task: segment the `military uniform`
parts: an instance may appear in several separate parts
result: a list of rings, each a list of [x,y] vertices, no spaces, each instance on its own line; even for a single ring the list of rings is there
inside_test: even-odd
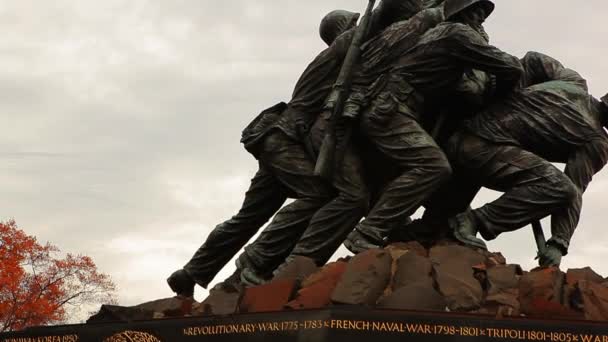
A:
[[[360,131],[364,139],[372,144],[392,162],[399,166],[401,172],[387,187],[367,217],[358,225],[356,234],[362,234],[369,241],[379,244],[403,221],[403,217],[409,216],[443,184],[449,179],[452,171],[446,156],[422,125],[426,118],[424,113],[431,112],[429,106],[436,104],[452,103],[455,90],[459,87],[463,76],[468,70],[477,69],[492,75],[496,83],[488,90],[493,93],[505,92],[514,87],[522,73],[522,66],[518,59],[488,44],[481,34],[466,25],[454,22],[443,22],[426,32],[412,49],[404,49],[405,53],[392,61],[388,69],[368,91],[374,94],[368,107],[361,112]],[[387,68],[385,61],[368,66],[359,79],[372,79],[374,74]],[[417,20],[425,21],[434,20],[430,9],[421,13]]]
[[[330,187],[335,190],[334,197],[315,213],[306,229],[285,229],[280,225],[271,223],[251,245],[245,247],[245,252],[239,259],[260,275],[269,277],[269,272],[277,268],[289,254],[308,256],[321,266],[326,263],[347,235],[368,210],[370,199],[370,193],[364,175],[363,164],[356,146],[348,145],[341,151],[341,163],[337,166]],[[321,145],[321,137],[326,127],[324,117],[318,116],[322,112],[327,112],[327,98],[338,76],[343,61],[354,36],[354,28],[341,35],[309,65],[297,83],[293,98],[284,114],[274,125],[288,136],[303,142],[309,146],[308,151],[315,157]],[[372,13],[370,35],[382,30],[393,22],[409,18],[421,10],[420,0],[399,1],[385,0]],[[306,172],[312,175],[314,171],[314,163],[306,165]]]
[[[184,268],[199,285],[205,287],[221,269],[258,231],[270,218],[274,217],[270,225],[274,231],[281,231],[277,237],[283,244],[258,245],[250,250],[248,254],[253,254],[259,250],[266,250],[270,253],[279,253],[278,248],[287,248],[287,253],[292,240],[297,240],[302,231],[308,226],[311,219],[316,212],[335,196],[335,191],[313,175],[314,165],[310,156],[301,143],[291,138],[280,129],[272,129],[251,146],[246,144],[259,160],[259,168],[251,183],[239,212],[230,219],[220,224],[214,229]],[[286,103],[270,109],[262,114],[265,120],[283,115]],[[288,198],[295,198],[293,202],[281,208]]]
[[[313,259],[320,265],[324,264],[333,254],[366,212],[361,212],[359,216],[350,218],[339,218],[337,211],[334,220],[340,220],[345,223],[337,229],[326,224],[309,227],[304,233],[293,250],[292,255],[305,256]],[[381,38],[376,38],[366,44],[366,49],[363,53],[361,65],[379,65],[387,58],[389,52],[383,49],[388,44],[395,44],[400,41],[399,49],[405,50],[408,44],[413,45],[421,35],[428,29],[428,25],[434,25],[442,19],[441,13],[435,10],[435,21],[427,20],[427,16],[417,14],[408,21],[401,21],[386,29],[380,36],[387,37],[386,32],[391,31],[390,39],[373,44]],[[339,179],[344,179],[353,184],[358,184],[367,190],[366,174],[363,169],[360,151],[356,144],[349,144],[344,141],[338,141],[338,148],[343,154],[339,168],[335,170],[334,176]],[[353,90],[345,106],[345,114],[360,109],[365,96],[359,96],[361,91],[368,91],[361,85],[368,81],[359,69],[357,77],[358,81],[352,86]],[[315,152],[319,150],[328,125],[329,116],[318,116],[313,126],[310,135],[312,146]],[[335,100],[330,98],[327,102],[325,113],[331,113]],[[367,201],[369,202],[369,192],[367,192]]]
[[[206,287],[231,258],[254,236],[263,225],[275,215],[273,221],[258,240],[248,248],[241,258],[241,264],[252,265],[256,260],[261,268],[265,261],[263,256],[268,255],[279,262],[291,249],[316,212],[335,196],[336,192],[313,175],[314,165],[309,152],[301,142],[298,124],[321,109],[324,97],[323,92],[329,93],[332,84],[323,78],[334,69],[339,68],[341,61],[339,54],[344,54],[349,37],[343,36],[338,43],[323,51],[307,68],[296,85],[290,103],[280,103],[263,111],[243,130],[241,142],[259,161],[259,170],[253,178],[242,205],[237,214],[230,219],[216,226],[183,269],[187,273],[169,279],[169,284],[179,293],[179,285],[188,282],[183,278],[190,278],[202,287]],[[333,11],[324,18],[320,29],[322,38],[330,44],[342,33],[356,22],[359,14],[343,11]],[[280,209],[288,198],[297,199],[292,203]],[[320,72],[324,77],[314,77]],[[328,85],[322,86],[322,81]]]
[[[357,20],[358,14],[350,13],[347,19],[337,21],[337,28],[326,30],[321,27],[322,38],[332,45],[319,54],[304,72],[296,84],[292,98],[288,104],[282,103],[262,112],[243,132],[242,143],[259,161],[260,167],[252,181],[242,206],[237,215],[217,226],[183,269],[185,274],[181,270],[168,279],[170,286],[176,291],[190,295],[189,277],[204,288],[221,269],[266,222],[277,212],[271,223],[252,244],[246,247],[238,262],[241,268],[249,268],[262,275],[266,275],[277,267],[287,256],[306,228],[321,225],[337,231],[343,231],[345,227],[353,227],[368,208],[368,193],[365,184],[358,182],[360,178],[347,176],[353,173],[362,172],[359,158],[349,158],[355,153],[350,150],[345,154],[345,165],[331,185],[314,176],[314,160],[310,150],[306,148],[303,139],[316,117],[322,110],[325,100],[332,88],[354,34],[353,30],[340,34]],[[412,15],[407,12],[414,7],[418,10],[417,1],[384,0],[373,14],[374,30],[381,30],[393,20]],[[295,198],[294,202],[279,210],[287,198]],[[316,245],[322,245],[324,241],[316,241]],[[329,15],[337,18],[333,12]]]
[[[606,107],[589,95],[586,81],[575,71],[565,68],[556,60],[543,54],[533,52],[527,54],[522,61],[525,68],[525,76],[522,80],[522,89],[495,103],[466,123],[464,131],[455,135],[450,141],[447,150],[454,165],[478,181],[473,187],[483,186],[506,193],[498,199],[471,212],[482,236],[487,240],[495,239],[501,233],[516,230],[534,221],[552,215],[552,236],[548,243],[559,248],[564,256],[567,252],[570,241],[579,220],[582,201],[582,195],[595,173],[601,170],[608,160],[608,135],[602,127],[602,120],[606,114]],[[563,173],[552,162],[567,164]],[[471,202],[471,197],[460,202]]]

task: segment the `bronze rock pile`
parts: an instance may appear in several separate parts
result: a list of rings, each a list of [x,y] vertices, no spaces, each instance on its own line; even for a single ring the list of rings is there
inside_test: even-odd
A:
[[[260,286],[241,289],[218,286],[210,291],[210,295],[200,304],[189,298],[173,298],[152,302],[129,308],[105,306],[91,321],[132,318],[134,314],[140,319],[166,317],[212,315],[326,308],[331,306],[354,305],[380,309],[456,312],[506,317],[522,316],[535,318],[608,320],[608,281],[589,268],[569,270],[565,273],[556,268],[537,269],[529,272],[522,271],[520,265],[509,265],[501,254],[478,250],[444,241],[428,249],[417,243],[396,243],[384,249],[370,250],[348,259],[343,259],[318,268],[308,258],[297,258],[281,269],[271,283]]]

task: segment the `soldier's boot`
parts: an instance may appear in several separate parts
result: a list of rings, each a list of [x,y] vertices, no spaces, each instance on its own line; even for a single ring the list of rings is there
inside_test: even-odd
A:
[[[343,243],[346,248],[353,253],[356,254],[372,249],[382,248],[384,245],[384,241],[376,241],[373,239],[362,233],[359,229],[355,228],[348,236],[346,240]]]
[[[559,267],[560,266],[563,253],[558,247],[548,242],[545,249],[543,252],[539,252],[538,258],[540,267],[550,267],[555,266]]]
[[[250,263],[244,254],[236,260],[237,271],[239,272],[240,283],[244,286],[249,287],[258,286],[266,283],[269,279],[257,272],[253,264]]]
[[[168,279],[167,277],[167,282],[172,291],[181,296],[188,297],[192,297],[194,294],[194,290],[196,283],[188,273],[183,269],[179,269],[172,274]]]
[[[268,282],[268,279],[260,275],[254,270],[250,268],[246,268],[241,271],[240,278],[240,280],[243,285],[248,287],[252,287],[262,285]]]
[[[446,228],[447,224],[447,219],[443,220],[435,220],[434,218],[424,217],[413,220],[409,219],[403,226],[392,230],[387,239],[387,245],[398,242],[405,242],[416,241],[422,244],[428,243],[432,245],[436,241],[444,239],[448,233]]]
[[[473,213],[469,209],[469,211],[459,214],[454,217],[449,219],[448,221],[450,228],[453,232],[455,238],[462,243],[469,246],[487,250],[487,246],[484,241],[476,237],[478,230],[476,221]]]
[[[216,284],[212,290],[221,290],[232,293],[233,292],[242,292],[244,285],[241,280],[242,269],[238,268],[231,275],[222,282]]]

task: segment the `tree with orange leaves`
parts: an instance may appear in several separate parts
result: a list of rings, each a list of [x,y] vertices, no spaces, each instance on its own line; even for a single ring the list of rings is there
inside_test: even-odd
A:
[[[61,257],[58,248],[48,243],[44,245],[18,228],[14,221],[0,222],[0,332],[18,330],[33,326],[53,324],[64,322],[74,310],[84,305],[114,302],[115,286],[108,275],[99,273],[95,264],[90,257],[70,254]]]

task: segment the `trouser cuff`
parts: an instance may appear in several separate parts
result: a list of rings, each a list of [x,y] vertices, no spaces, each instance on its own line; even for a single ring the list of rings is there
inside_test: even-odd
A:
[[[553,236],[547,241],[547,245],[552,245],[557,247],[562,251],[562,255],[564,256],[568,254],[569,242],[569,240],[562,238],[558,236]]]
[[[197,273],[201,273],[195,271],[192,266],[188,263],[183,268],[183,269],[190,278],[198,285],[206,289],[207,289],[208,286],[212,279],[211,280],[209,276],[203,277],[197,276]]]
[[[367,226],[359,224],[355,229],[358,232],[364,237],[369,241],[367,242],[378,245],[382,245],[384,242],[384,237],[380,236],[384,233],[375,228],[371,228]]]
[[[478,231],[485,241],[490,241],[496,239],[500,233],[497,229],[492,229],[492,225],[487,219],[483,212],[483,208],[471,211],[472,217],[475,222]]]

